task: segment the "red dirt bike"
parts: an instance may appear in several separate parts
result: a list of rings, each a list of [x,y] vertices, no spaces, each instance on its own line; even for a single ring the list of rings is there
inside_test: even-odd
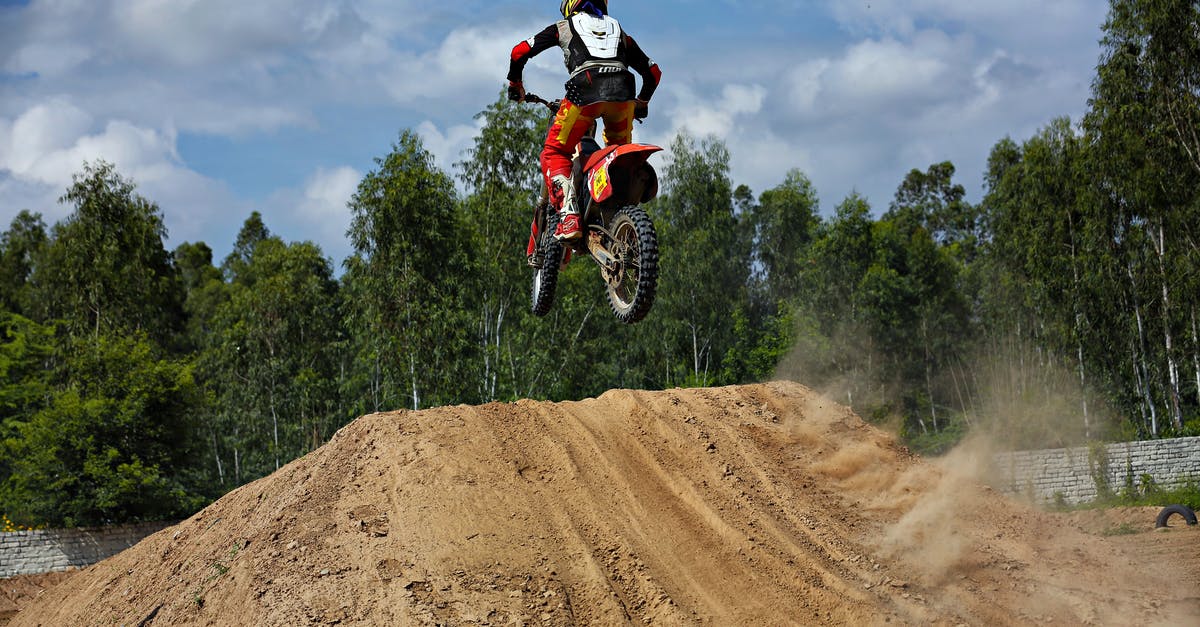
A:
[[[558,241],[553,237],[559,218],[544,186],[535,213],[527,256],[529,264],[535,271],[532,287],[532,314],[545,317],[552,307],[560,269],[570,261],[572,253],[590,256],[599,266],[613,314],[623,323],[632,324],[641,321],[650,311],[656,293],[658,270],[658,241],[653,223],[640,205],[653,199],[658,193],[658,176],[646,159],[662,148],[646,144],[616,145],[601,149],[595,139],[595,127],[581,142],[573,161],[573,180],[584,236],[570,241]],[[526,94],[524,101],[544,105],[556,114],[560,101],[547,101],[533,94]]]

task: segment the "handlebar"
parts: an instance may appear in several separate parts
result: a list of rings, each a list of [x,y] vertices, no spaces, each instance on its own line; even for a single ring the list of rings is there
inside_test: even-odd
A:
[[[561,105],[561,100],[548,101],[533,93],[526,93],[522,102],[530,102],[542,105],[554,112],[557,112]]]
[[[553,113],[557,113],[561,105],[562,101],[558,100],[549,101],[533,93],[526,93],[521,102],[527,102],[542,105],[549,109]],[[636,117],[636,114],[634,119],[640,124],[644,121],[642,117]]]

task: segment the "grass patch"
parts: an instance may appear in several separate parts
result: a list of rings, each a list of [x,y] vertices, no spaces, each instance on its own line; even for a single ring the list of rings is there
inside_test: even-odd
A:
[[[1147,475],[1143,475],[1140,482],[1136,485],[1131,482],[1127,482],[1126,486],[1110,497],[1104,500],[1106,505],[1131,507],[1140,506],[1163,506],[1175,504],[1179,504],[1187,506],[1194,510],[1200,509],[1200,482],[1191,477],[1184,485],[1172,488],[1163,488],[1159,486]]]
[[[1200,510],[1200,480],[1191,477],[1181,486],[1170,488],[1161,488],[1147,475],[1143,475],[1138,482],[1127,481],[1124,487],[1116,491],[1112,491],[1092,501],[1073,505],[1065,503],[1065,500],[1056,498],[1054,502],[1047,504],[1047,509],[1063,512],[1124,507],[1162,507],[1175,504],[1184,505],[1194,510]]]
[[[1103,530],[1100,535],[1107,537],[1116,536],[1137,534],[1138,532],[1133,526],[1128,523],[1122,523],[1120,525]]]

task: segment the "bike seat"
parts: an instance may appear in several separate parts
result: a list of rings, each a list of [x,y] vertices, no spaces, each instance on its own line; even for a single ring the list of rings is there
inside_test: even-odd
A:
[[[587,160],[591,155],[600,150],[600,146],[594,137],[586,136],[581,139],[579,147],[582,160],[585,164]]]

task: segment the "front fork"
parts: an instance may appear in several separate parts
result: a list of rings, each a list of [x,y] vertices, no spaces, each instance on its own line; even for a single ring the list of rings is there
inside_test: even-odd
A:
[[[543,184],[539,199],[535,206],[530,235],[527,246],[527,262],[530,267],[537,269],[541,269],[544,259],[545,252],[540,244],[540,235],[546,232],[547,212],[553,210],[547,190]]]

